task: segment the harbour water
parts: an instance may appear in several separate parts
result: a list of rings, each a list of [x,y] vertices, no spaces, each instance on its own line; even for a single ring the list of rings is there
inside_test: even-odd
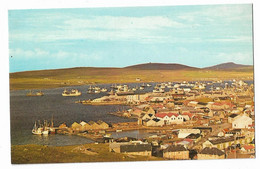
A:
[[[92,120],[95,121],[102,120],[108,123],[135,121],[134,119],[119,117],[108,114],[110,112],[114,112],[122,110],[126,110],[130,108],[129,106],[119,105],[104,105],[100,106],[90,105],[76,104],[75,101],[99,98],[107,94],[106,93],[92,94],[87,94],[87,92],[89,85],[85,85],[85,86],[69,87],[65,89],[77,89],[82,92],[82,95],[77,97],[63,97],[61,94],[65,88],[46,89],[42,90],[45,96],[31,97],[26,96],[27,90],[10,91],[10,106],[11,128],[11,145],[24,144],[35,144],[59,146],[68,145],[83,144],[93,142],[92,140],[77,136],[55,135],[44,136],[32,135],[31,131],[35,121],[42,120],[46,120],[50,121],[53,115],[55,127],[65,122],[69,127],[74,121],[79,122],[82,120],[87,122]],[[113,137],[117,138],[126,136],[140,138],[150,135],[144,131],[126,131],[128,132],[112,133]],[[153,82],[151,87],[147,87],[143,90],[138,92],[151,92],[156,84]],[[106,84],[97,86],[110,90],[111,84]],[[221,86],[219,87],[224,87],[224,83],[215,83],[214,87]],[[130,88],[142,85],[141,84],[128,84]],[[211,85],[206,86],[206,90],[210,90]],[[252,84],[254,81],[248,81],[247,84]],[[231,80],[227,82],[231,85]]]

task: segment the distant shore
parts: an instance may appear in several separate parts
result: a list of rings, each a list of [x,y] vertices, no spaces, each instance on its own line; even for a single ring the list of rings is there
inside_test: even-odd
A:
[[[226,80],[234,79],[249,80],[253,80],[253,68],[248,69],[228,70],[147,70],[125,69],[99,68],[79,68],[77,69],[65,69],[35,71],[21,72],[14,73],[10,73],[10,90],[38,89],[46,89],[64,87],[76,86],[89,85],[106,84],[110,84],[135,83],[162,82],[169,81],[174,81],[178,82],[183,81],[203,81]]]

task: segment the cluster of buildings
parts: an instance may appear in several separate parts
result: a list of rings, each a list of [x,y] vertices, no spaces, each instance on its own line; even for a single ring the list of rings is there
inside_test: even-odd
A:
[[[101,120],[97,121],[98,122],[90,121],[88,122],[82,121],[79,123],[75,122],[69,127],[64,123],[59,126],[59,129],[68,131],[70,133],[76,133],[83,132],[91,130],[104,130],[109,128],[111,126],[105,122]]]
[[[110,150],[112,151],[114,146],[119,150],[114,150],[115,152],[126,153],[132,153],[140,155],[149,155],[159,156],[168,159],[213,159],[236,158],[247,158],[254,157],[254,138],[255,134],[254,127],[254,87],[242,81],[235,81],[230,85],[225,84],[224,88],[219,87],[211,88],[211,90],[202,90],[206,85],[198,85],[197,89],[184,87],[172,88],[169,92],[159,93],[147,93],[140,95],[125,96],[126,101],[134,104],[131,109],[122,112],[123,116],[130,117],[134,117],[138,119],[138,125],[160,130],[174,128],[176,130],[169,130],[165,133],[164,137],[160,136],[146,139],[145,142],[136,143],[128,142],[123,144],[115,142],[111,143]],[[129,145],[129,151],[123,148],[125,145]]]
[[[255,118],[254,107],[254,86],[241,81],[234,81],[230,84],[221,82],[223,87],[216,87],[213,82],[203,83],[198,82],[191,84],[187,82],[183,83],[178,83],[174,85],[165,83],[156,85],[157,88],[151,92],[135,94],[134,92],[124,91],[118,94],[112,93],[108,96],[106,96],[92,100],[93,103],[98,103],[111,102],[115,101],[130,105],[130,109],[120,112],[120,116],[128,117],[137,119],[137,123],[133,126],[120,124],[114,124],[110,125],[102,121],[91,121],[87,123],[83,121],[79,123],[75,122],[67,129],[72,132],[82,132],[92,130],[104,130],[116,128],[125,128],[129,129],[132,127],[136,129],[137,126],[142,129],[149,129],[158,131],[158,134],[137,140],[137,139],[114,140],[113,138],[109,138],[109,152],[122,153],[131,155],[154,156],[162,157],[166,159],[182,160],[197,159],[213,159],[236,158],[247,158],[254,157],[255,149],[254,139],[255,137],[254,122]],[[167,87],[170,89],[165,93]],[[207,86],[211,88],[206,90]]]

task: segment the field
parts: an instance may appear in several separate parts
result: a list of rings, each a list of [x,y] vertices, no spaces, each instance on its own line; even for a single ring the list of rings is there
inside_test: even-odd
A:
[[[139,82],[152,82],[175,81],[180,81],[187,80],[185,81],[211,80],[240,79],[249,80],[253,80],[253,69],[225,70],[207,70],[203,69],[197,70],[143,70],[124,68],[92,68],[86,67],[82,68],[81,67],[77,68],[63,69],[52,70],[30,71],[24,72],[10,73],[10,90],[31,89],[40,89],[60,87],[73,86],[91,84],[114,83],[122,83],[137,82],[136,79],[139,78],[142,80]]]
[[[109,152],[108,144],[102,143],[98,144],[90,143],[92,144],[79,145],[56,147],[52,146],[34,145],[12,145],[11,150],[12,164],[18,164],[41,163],[59,163],[82,162],[101,162],[130,161],[164,160],[163,158],[155,157],[138,156],[122,154],[119,153]]]

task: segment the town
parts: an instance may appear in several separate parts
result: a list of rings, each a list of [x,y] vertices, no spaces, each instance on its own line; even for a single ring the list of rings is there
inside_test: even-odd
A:
[[[154,156],[172,160],[209,159],[255,158],[254,124],[255,120],[254,107],[254,86],[241,80],[233,80],[228,82],[224,81],[210,82],[195,82],[191,83],[186,81],[173,84],[172,82],[157,83],[151,92],[142,92],[136,93],[126,85],[112,86],[108,96],[91,100],[79,101],[76,103],[101,105],[106,104],[122,104],[129,105],[131,108],[127,110],[110,113],[114,115],[127,118],[135,118],[136,122],[115,123],[109,124],[100,120],[96,122],[92,121],[86,122],[85,121],[75,122],[69,127],[64,123],[59,126],[56,132],[62,134],[70,134],[77,135],[95,140],[96,144],[108,144],[110,152],[121,153],[129,155]],[[110,132],[123,132],[131,130],[142,130],[153,134],[143,138],[126,137],[118,138],[113,138]],[[139,87],[134,89],[134,91],[151,87],[151,84],[143,84]]]

